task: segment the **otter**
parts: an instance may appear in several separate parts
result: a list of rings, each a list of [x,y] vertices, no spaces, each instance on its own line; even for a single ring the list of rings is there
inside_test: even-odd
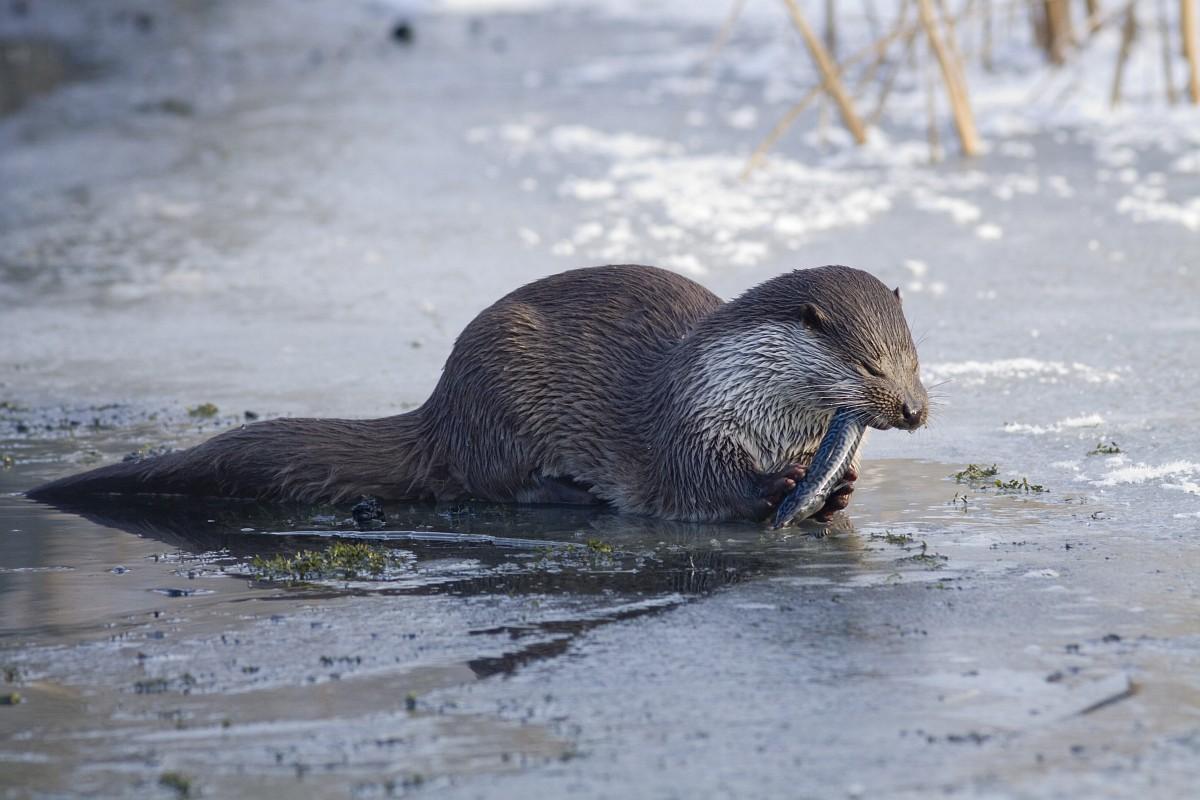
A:
[[[35,499],[73,498],[96,493],[167,493],[335,503],[369,494],[383,499],[571,504],[605,503],[620,511],[686,521],[764,520],[802,477],[836,409],[852,408],[869,427],[914,430],[925,423],[929,405],[899,294],[868,273],[841,265],[782,273],[726,303],[691,279],[651,266],[615,265],[566,271],[522,286],[479,313],[458,336],[430,399],[414,411],[374,420],[282,418],[241,426],[191,448],[136,462],[105,466],[43,485],[28,494]],[[852,467],[849,486],[830,498],[819,519],[847,506],[856,475]]]

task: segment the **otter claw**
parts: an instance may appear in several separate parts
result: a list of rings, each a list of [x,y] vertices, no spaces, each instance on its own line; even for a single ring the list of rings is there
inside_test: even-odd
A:
[[[807,474],[807,465],[794,464],[778,473],[762,476],[760,480],[760,493],[756,506],[759,517],[765,517],[774,511],[783,500]],[[854,482],[860,477],[855,470],[851,469],[845,473],[842,486],[829,496],[823,508],[813,516],[814,520],[827,524],[835,514],[848,506],[854,489]]]
[[[849,504],[854,488],[854,483],[859,477],[856,470],[850,468],[843,477],[844,485],[829,496],[823,508],[813,518],[820,522],[825,523],[830,521],[835,513],[846,508]]]
[[[759,482],[759,495],[756,504],[757,512],[756,516],[765,517],[770,514],[787,495],[793,491],[798,481],[803,479],[807,471],[805,466],[797,464],[792,464],[781,472],[768,475],[761,475]]]

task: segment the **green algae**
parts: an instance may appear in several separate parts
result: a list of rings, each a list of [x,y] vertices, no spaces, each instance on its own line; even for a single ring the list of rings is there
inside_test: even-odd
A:
[[[255,556],[248,564],[264,580],[292,582],[335,579],[352,580],[365,576],[380,577],[398,560],[387,548],[366,543],[336,541],[324,550],[302,550],[294,554],[277,554],[269,557]]]

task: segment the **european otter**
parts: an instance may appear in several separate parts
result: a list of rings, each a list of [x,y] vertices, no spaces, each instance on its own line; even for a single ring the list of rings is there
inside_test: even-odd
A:
[[[764,519],[802,475],[836,407],[856,409],[871,427],[914,429],[925,423],[928,404],[916,352],[898,296],[870,274],[840,265],[798,270],[770,279],[727,304],[690,279],[654,267],[627,265],[579,269],[551,276],[519,288],[480,313],[459,335],[432,396],[416,411],[377,420],[279,419],[243,426],[190,449],[135,463],[115,464],[49,483],[29,493],[35,499],[94,493],[173,493],[334,502],[366,494],[388,499],[484,500],[531,503],[607,503],[622,511],[693,521]],[[849,502],[847,489],[829,500],[825,516]]]

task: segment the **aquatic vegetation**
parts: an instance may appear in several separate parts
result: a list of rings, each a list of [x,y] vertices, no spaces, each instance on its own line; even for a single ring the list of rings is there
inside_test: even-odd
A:
[[[609,556],[614,553],[614,547],[608,543],[596,538],[591,538],[586,541],[587,548],[593,552],[602,555]]]
[[[151,678],[153,679],[141,680],[134,683],[134,690],[136,694],[158,694],[166,692],[169,687],[169,681],[164,678]]]
[[[1043,485],[1030,483],[1026,477],[1022,477],[1020,480],[1014,479],[1007,481],[995,480],[994,485],[1000,492],[1021,493],[1042,493],[1048,491]]]
[[[965,469],[958,472],[953,475],[956,483],[970,482],[983,480],[994,477],[998,474],[997,464],[993,463],[990,467],[984,467],[980,465],[972,463],[967,465]]]
[[[895,559],[893,563],[897,565],[912,565],[921,566],[931,569],[940,569],[948,559],[946,556],[930,551],[926,540],[917,540],[912,534],[904,533],[896,533],[889,530],[882,533],[869,533],[869,541],[881,541],[897,547],[906,552],[912,554]],[[898,573],[894,573],[888,577],[889,582],[902,580],[903,576]]]
[[[132,686],[134,693],[140,695],[162,695],[172,691],[184,694],[190,694],[191,690],[200,682],[190,673],[186,672],[176,678],[158,677],[148,678],[135,681]],[[178,727],[182,727],[183,718],[178,711],[172,711],[170,718],[175,720]]]
[[[202,419],[207,419],[216,416],[219,412],[218,406],[210,402],[206,402],[194,407],[188,408],[187,412],[190,417]]]
[[[914,564],[923,566],[930,569],[940,569],[948,559],[948,557],[935,552],[929,552],[927,544],[923,539],[920,543],[920,551],[914,555],[901,558],[896,560],[895,564]]]
[[[998,492],[1019,493],[1040,493],[1048,491],[1044,485],[1032,483],[1024,476],[1019,479],[1002,480],[996,477],[999,471],[997,465],[994,463],[987,468],[977,464],[970,464],[964,469],[952,475],[957,483],[971,483],[981,488],[992,485]],[[962,502],[965,507],[968,501],[965,496],[961,497],[956,493],[953,503]]]
[[[325,667],[331,667],[336,665],[353,666],[361,665],[362,660],[361,656],[333,656],[321,655],[319,659],[320,664]]]
[[[367,543],[336,541],[324,550],[302,550],[292,555],[278,554],[269,557],[255,556],[249,564],[264,580],[300,581],[330,579],[353,580],[366,575],[377,577],[382,576],[389,567],[397,564],[398,560],[387,548]]]
[[[914,543],[914,537],[910,534],[895,534],[888,530],[884,533],[873,533],[869,534],[869,538],[873,541],[882,540],[889,544],[898,545],[904,545]]]
[[[193,787],[191,779],[181,773],[172,771],[162,773],[159,779],[159,785],[163,787],[174,791],[177,797],[185,798],[193,796]]]
[[[1112,455],[1119,454],[1123,451],[1115,441],[1108,442],[1099,442],[1096,447],[1088,451],[1087,456],[1100,455]]]

